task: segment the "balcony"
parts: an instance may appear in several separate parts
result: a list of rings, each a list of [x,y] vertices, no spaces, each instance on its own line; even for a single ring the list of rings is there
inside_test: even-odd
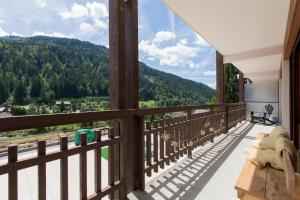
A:
[[[117,199],[237,199],[234,184],[245,160],[243,150],[256,135],[259,131],[270,132],[272,127],[250,124],[246,119],[251,110],[258,109],[268,103],[273,103],[280,122],[288,131],[290,137],[298,150],[300,145],[299,63],[300,53],[299,31],[300,27],[300,4],[297,0],[272,2],[259,0],[243,2],[234,0],[224,1],[193,0],[187,3],[179,0],[163,0],[169,8],[173,10],[197,32],[202,35],[216,48],[217,99],[218,105],[200,105],[180,107],[144,109],[138,109],[138,79],[139,75],[138,64],[138,23],[137,0],[118,1],[110,0],[109,47],[110,111],[96,112],[0,118],[0,131],[14,131],[96,121],[106,121],[110,126],[96,130],[96,141],[88,143],[86,133],[80,134],[80,146],[70,145],[67,136],[61,136],[56,146],[48,147],[46,141],[38,141],[34,150],[26,153],[18,153],[19,145],[9,145],[7,156],[0,161],[0,198],[12,200],[23,199],[77,199],[90,200],[106,198]],[[232,63],[240,69],[239,88],[240,92],[239,103],[225,105],[224,63]],[[107,161],[100,156],[104,148],[108,149]],[[253,85],[244,86],[244,78],[248,79]],[[180,117],[171,113],[181,112]]]
[[[253,124],[247,121],[242,121],[235,127],[231,128],[227,134],[223,134],[215,137],[213,143],[208,143],[194,150],[192,159],[188,158],[184,159],[177,163],[168,170],[159,174],[147,182],[145,191],[136,191],[129,195],[130,199],[237,199],[237,193],[234,186],[242,168],[245,162],[246,157],[242,151],[250,146],[250,141],[255,139],[258,132],[270,133],[273,127],[260,124]]]
[[[59,199],[90,199],[109,198],[116,199],[121,198],[122,193],[130,183],[130,177],[123,170],[129,164],[127,159],[131,156],[135,156],[136,183],[141,184],[137,187],[144,187],[152,177],[169,169],[179,161],[190,162],[191,167],[201,157],[205,159],[198,150],[208,150],[212,153],[218,148],[224,148],[222,141],[226,141],[231,135],[222,134],[245,119],[245,103],[237,104],[217,105],[213,106],[207,105],[166,108],[144,109],[87,113],[20,117],[1,118],[1,131],[8,131],[73,123],[104,120],[115,120],[111,123],[118,123],[119,130],[110,127],[96,131],[96,142],[87,143],[87,137],[85,133],[80,134],[80,146],[69,145],[67,136],[61,137],[59,146],[46,147],[46,141],[38,141],[36,150],[18,154],[18,145],[12,145],[8,147],[8,159],[2,158],[0,168],[0,180],[7,187],[1,187],[1,198],[6,199],[24,198],[29,199]],[[129,117],[137,117],[139,143],[137,144],[139,151],[132,155],[128,154],[130,147],[123,144],[129,139],[126,132],[121,132],[123,124]],[[150,116],[161,114],[181,112],[182,116],[174,117],[167,115],[157,120],[148,120]],[[104,160],[99,154],[102,147],[108,147],[108,161]],[[108,131],[108,135],[100,134]]]

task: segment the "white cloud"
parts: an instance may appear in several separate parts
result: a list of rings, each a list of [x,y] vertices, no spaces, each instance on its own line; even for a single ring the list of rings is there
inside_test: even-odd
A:
[[[13,32],[9,35],[16,36],[23,37],[23,35],[15,32]]]
[[[158,31],[153,41],[155,43],[160,43],[164,41],[168,41],[172,39],[175,39],[176,37],[174,33],[167,31],[160,31],[159,33]]]
[[[95,29],[96,28],[92,25],[88,23],[85,22],[80,24],[80,29],[84,32],[89,33],[94,31]]]
[[[88,2],[84,5],[82,5],[75,3],[74,3],[72,7],[68,10],[60,13],[60,15],[63,19],[78,18],[82,18],[84,17],[93,21],[93,24],[85,22],[84,22],[80,24],[80,28],[83,33],[89,33],[93,31],[96,27],[102,29],[108,29],[108,16],[109,16],[107,7],[105,4],[96,2]]]
[[[216,89],[216,82],[212,83],[209,83],[208,86],[214,89]]]
[[[212,71],[208,70],[210,71],[205,71],[204,74],[206,76],[216,76],[216,71]]]
[[[200,50],[199,48],[191,47],[184,43],[180,42],[176,44],[171,46],[161,47],[157,44],[157,37],[152,41],[146,40],[142,40],[139,44],[139,50],[147,55],[149,60],[157,59],[160,63],[160,65],[164,65],[176,67],[179,66],[192,68],[193,69],[198,68],[201,66],[199,64],[195,64],[192,60],[192,58],[196,57],[198,53]]]
[[[34,0],[34,1],[37,5],[38,6],[43,9],[44,8],[48,6],[47,0]]]
[[[95,2],[91,2],[93,3],[88,2],[87,4],[86,2],[86,8],[89,10],[90,16],[96,19],[108,17],[108,9],[107,9],[106,5],[105,5],[101,3]]]
[[[205,39],[198,34],[196,32],[195,36],[196,34],[195,44],[198,45],[206,47],[211,46]]]
[[[188,43],[187,40],[188,39],[183,38],[185,39],[182,39],[181,38],[180,43],[186,45]]]
[[[59,32],[48,33],[36,31],[31,35],[36,36],[44,36],[55,37],[68,38],[72,38],[72,36],[68,36],[64,34]]]
[[[4,36],[8,36],[9,34],[6,32],[0,27],[0,37]]]
[[[108,27],[107,23],[104,21],[99,19],[95,19],[97,20],[94,20],[94,26],[99,27],[97,28],[107,29]]]
[[[80,5],[76,3],[74,3],[71,9],[63,12],[58,13],[60,14],[60,15],[63,19],[78,18],[89,16],[89,12],[87,8],[84,6]]]

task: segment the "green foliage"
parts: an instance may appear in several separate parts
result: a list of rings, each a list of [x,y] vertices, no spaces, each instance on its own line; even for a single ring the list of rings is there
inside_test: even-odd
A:
[[[13,106],[11,109],[11,114],[15,116],[24,115],[26,115],[26,109],[21,106]]]
[[[25,104],[25,100],[27,96],[27,92],[24,79],[23,78],[17,83],[14,93],[14,103],[18,105],[23,105]]]
[[[226,64],[224,65],[225,69],[225,98],[227,103],[234,103],[239,101],[239,80],[237,74],[238,76],[239,70],[232,64]]]
[[[8,89],[5,85],[2,78],[0,76],[0,104],[4,103],[5,102],[6,102],[9,97],[9,93]]]
[[[211,98],[209,102],[210,105],[214,105],[217,104],[217,100],[215,96]]]
[[[106,47],[92,44],[88,42],[83,42],[75,39],[55,38],[40,36],[28,38],[16,37],[12,36],[0,38],[0,88],[1,92],[0,99],[0,103],[6,101],[9,95],[13,96],[15,104],[23,105],[30,99],[31,102],[35,102],[39,104],[53,104],[54,100],[63,99],[108,96],[108,82],[109,76],[108,61],[108,50]],[[207,103],[215,94],[214,90],[203,84],[180,78],[180,77],[153,69],[140,62],[139,67],[140,72],[139,77],[139,88],[140,100],[145,101],[154,100],[158,106],[172,106],[192,104]],[[7,88],[7,92],[2,92],[1,88]],[[76,110],[76,105],[74,105],[72,110]],[[105,106],[108,106],[106,101]]]

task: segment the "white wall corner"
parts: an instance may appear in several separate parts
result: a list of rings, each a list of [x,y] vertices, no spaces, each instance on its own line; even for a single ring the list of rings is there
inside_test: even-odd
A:
[[[286,129],[287,129],[290,134],[290,121],[291,107],[290,100],[291,96],[290,91],[290,64],[289,60],[283,60],[282,63],[282,92],[281,97],[282,101],[281,105],[282,115],[282,126]]]

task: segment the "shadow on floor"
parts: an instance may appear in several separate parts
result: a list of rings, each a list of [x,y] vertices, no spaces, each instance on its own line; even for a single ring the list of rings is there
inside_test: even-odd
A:
[[[217,138],[215,142],[204,146],[194,153],[193,154],[193,159],[187,159],[173,168],[164,173],[146,185],[145,191],[134,191],[131,195],[130,199],[140,199],[147,200],[168,199],[173,200],[181,199],[185,200],[190,199],[195,199],[217,170],[241,141],[243,139],[254,139],[246,136],[253,126],[253,124],[249,123],[238,127],[222,137]]]

